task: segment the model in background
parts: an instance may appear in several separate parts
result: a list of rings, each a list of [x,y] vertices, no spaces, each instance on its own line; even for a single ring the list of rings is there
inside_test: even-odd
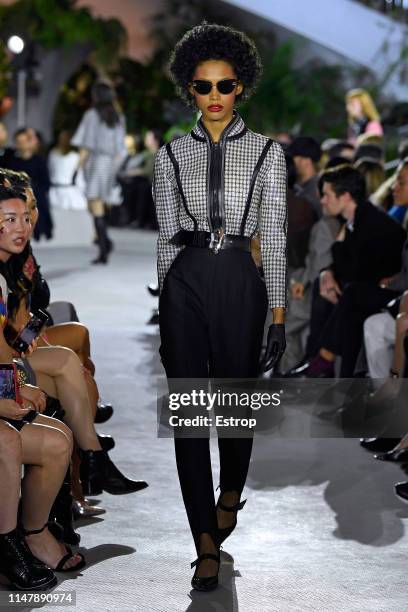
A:
[[[91,262],[97,264],[106,264],[113,245],[108,236],[105,218],[105,205],[121,203],[112,199],[118,198],[118,190],[114,189],[116,181],[116,174],[127,152],[125,145],[125,120],[123,115],[119,110],[115,92],[108,83],[100,81],[95,84],[92,94],[93,102],[93,107],[85,112],[84,116],[71,141],[72,146],[80,147],[80,154],[79,167],[83,167],[86,181],[86,194],[89,210],[94,220],[99,250],[99,256]]]

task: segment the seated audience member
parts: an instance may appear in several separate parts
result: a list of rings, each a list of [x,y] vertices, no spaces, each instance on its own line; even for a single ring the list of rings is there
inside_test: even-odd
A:
[[[393,204],[393,196],[392,194],[393,186],[395,182],[398,170],[398,168],[379,188],[371,197],[370,201],[377,206],[381,207],[385,210],[389,210]],[[401,163],[406,158],[408,158],[408,138],[403,138],[399,144],[398,151],[398,157]]]
[[[351,377],[362,341],[364,320],[384,306],[399,293],[380,286],[385,280],[399,272],[401,265],[401,254],[407,233],[388,216],[367,201],[364,177],[354,168],[346,166],[325,171],[320,178],[322,186],[323,199],[330,215],[340,216],[345,222],[332,247],[332,264],[320,273],[319,279],[314,284],[312,301],[311,326],[306,355],[313,357],[305,374],[311,377],[332,377],[334,373],[334,362],[336,354],[342,356],[341,377]]]
[[[139,181],[138,186],[137,198],[138,204],[138,221],[137,226],[141,228],[148,228],[155,229],[157,225],[154,206],[151,192],[155,158],[157,152],[163,143],[162,137],[159,130],[154,129],[146,132],[144,139],[145,150],[143,152],[143,161],[139,168],[134,170],[134,176],[138,176],[144,179]]]
[[[406,229],[408,224],[408,157],[401,162],[398,168],[392,190],[393,200],[393,205],[388,212],[391,217]]]
[[[119,225],[126,225],[137,220],[139,216],[138,199],[138,184],[145,179],[139,173],[144,161],[144,152],[142,151],[143,141],[140,135],[136,134],[128,134],[125,138],[125,142],[128,153],[120,167],[117,178],[121,187],[123,200],[119,212]]]
[[[347,141],[333,138],[329,138],[324,141],[321,146],[322,154],[322,158],[323,166],[326,166],[328,161],[334,158],[339,157],[346,159],[349,163],[354,159],[355,149],[353,145]]]
[[[23,408],[12,399],[0,399],[0,493],[2,501],[0,508],[0,575],[6,578],[11,587],[17,590],[28,590],[32,591],[49,589],[57,584],[57,579],[53,571],[44,565],[42,566],[34,560],[23,535],[17,525],[17,517],[20,494],[22,461],[23,457],[21,436],[19,432],[3,419],[1,415],[8,414],[14,417],[18,415],[27,414],[28,410]],[[39,502],[35,499],[30,502]],[[40,449],[36,449],[38,455]]]
[[[403,270],[400,274],[401,284],[405,291],[399,298],[392,302],[390,307],[384,311],[373,315],[367,318],[364,323],[364,341],[369,373],[376,391],[373,395],[373,399],[380,400],[388,395],[393,396],[400,386],[393,381],[403,377],[405,365],[404,340],[408,327],[408,240],[404,249],[405,253]],[[387,384],[389,379],[392,384]]]
[[[85,186],[82,170],[77,172],[75,176],[75,181],[71,180],[79,164],[79,153],[70,145],[71,133],[67,130],[62,130],[58,136],[58,141],[56,146],[51,149],[48,158],[48,167],[51,185],[49,196],[51,206],[55,208],[67,210],[87,210],[87,201],[84,194]]]
[[[290,278],[290,291],[288,299],[288,306],[285,320],[286,340],[286,349],[280,365],[281,369],[289,374],[297,374],[304,363],[304,348],[302,340],[306,333],[310,323],[311,305],[311,292],[313,283],[318,276],[321,269],[330,265],[332,261],[331,248],[340,227],[340,222],[335,217],[329,216],[323,203],[323,217],[314,224],[311,230],[306,258],[304,267],[299,268],[293,272]]]
[[[288,224],[287,245],[288,263],[289,269],[295,269],[303,266],[306,255],[309,238],[314,219],[313,211],[308,201],[295,193],[294,189],[296,181],[296,168],[293,160],[290,155],[285,155],[288,175],[288,197],[287,201],[288,207]]]
[[[373,161],[376,161],[382,164],[384,163],[384,151],[381,145],[375,144],[363,144],[358,146],[355,150],[354,154],[353,159],[354,164],[363,158],[367,158]]]
[[[8,146],[8,132],[6,126],[0,121],[0,168],[8,168],[11,160],[14,154],[14,150]]]
[[[47,417],[37,412],[45,409],[46,397],[41,389],[26,384],[25,380],[19,380],[19,394],[22,398],[23,406],[17,409],[13,402],[0,405],[0,417],[21,432],[23,448],[23,462],[33,466],[26,474],[22,488],[22,522],[28,545],[35,556],[58,571],[66,571],[78,569],[84,566],[83,556],[79,554],[74,555],[57,542],[46,526],[52,505],[60,488],[68,467],[72,448],[72,435],[69,428],[55,419]],[[0,185],[0,212],[2,219],[2,230],[0,234],[0,258],[3,262],[7,254],[18,251],[21,245],[17,242],[17,238],[26,235],[30,226],[28,211],[21,193]],[[13,358],[12,350],[5,340],[3,331],[7,323],[7,309],[6,298],[8,290],[4,277],[0,274],[0,312],[1,316],[0,337],[0,362],[11,363]],[[40,469],[48,462],[46,471]],[[35,346],[29,349],[30,354]]]
[[[50,396],[59,399],[65,413],[64,418],[72,430],[81,453],[81,479],[84,493],[89,495],[98,494],[103,490],[116,494],[121,494],[139,490],[148,485],[142,481],[133,481],[123,476],[115,466],[102,446],[95,429],[91,405],[81,363],[77,355],[73,351],[62,346],[46,346],[37,348],[27,358],[37,378],[39,384]],[[26,246],[30,234],[31,224],[28,216],[28,223],[20,228],[15,224],[12,228],[13,232],[0,234],[0,259],[3,271],[8,274],[7,264],[12,256],[20,254]],[[29,214],[25,200],[25,195],[22,191],[17,199],[7,201],[7,213],[19,218]],[[20,242],[14,243],[17,235]]]
[[[32,131],[28,128],[20,128],[15,134],[14,138],[15,140],[16,151],[9,165],[10,169],[20,172],[23,171],[31,178],[33,190],[37,201],[39,216],[39,220],[35,228],[34,237],[38,241],[43,234],[49,240],[52,236],[52,231],[53,225],[49,205],[49,195],[50,181],[47,164],[44,158],[34,151],[38,145],[32,135]]]
[[[354,167],[360,172],[362,173],[365,179],[367,199],[379,188],[386,178],[384,168],[382,163],[373,158],[361,157],[354,163]]]
[[[319,191],[318,190],[318,166],[321,156],[321,151],[320,146],[314,138],[308,137],[298,137],[288,146],[287,153],[292,156],[296,167],[297,177],[297,183],[296,188],[297,194],[310,202],[316,219],[319,219],[322,215]]]

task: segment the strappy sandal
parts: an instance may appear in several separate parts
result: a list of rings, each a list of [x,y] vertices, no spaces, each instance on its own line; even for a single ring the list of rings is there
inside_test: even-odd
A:
[[[85,559],[82,553],[73,553],[72,549],[68,546],[64,546],[67,552],[60,560],[55,568],[50,568],[57,572],[63,572],[61,573],[78,571],[84,567],[85,567],[86,563]],[[64,569],[63,568],[66,562],[76,555],[80,555],[81,559],[77,565]],[[25,536],[34,534],[38,534],[44,531],[44,529],[48,527],[48,521],[41,529],[33,530],[29,530],[22,529]]]
[[[225,539],[232,533],[235,528],[237,524],[237,518],[236,516],[232,525],[228,527],[224,528],[217,528],[217,545],[220,546]],[[244,500],[232,506],[227,506],[222,503],[219,498],[215,508],[219,508],[224,511],[229,512],[237,512],[243,508],[247,500]]]
[[[217,574],[213,576],[207,577],[200,577],[196,576],[196,570],[193,577],[191,581],[191,585],[193,589],[200,591],[210,591],[214,589],[218,586],[218,576],[220,565],[220,554],[218,550],[218,554],[206,553],[199,555],[197,559],[191,563],[191,568],[198,566],[201,561],[208,559],[218,562],[218,567]]]

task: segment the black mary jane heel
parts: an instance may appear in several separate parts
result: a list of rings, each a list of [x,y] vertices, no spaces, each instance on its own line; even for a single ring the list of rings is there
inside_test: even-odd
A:
[[[228,527],[224,528],[218,528],[217,533],[217,545],[220,546],[225,540],[234,530],[237,524],[237,516],[232,525]],[[216,507],[224,511],[229,512],[237,512],[243,508],[247,500],[244,500],[232,506],[227,506],[218,500]]]
[[[197,568],[191,581],[191,585],[193,589],[200,591],[210,591],[215,589],[218,585],[218,576],[220,565],[220,554],[218,551],[218,555],[210,553],[204,553],[198,556],[196,560],[191,563],[191,568],[196,567],[196,569],[202,560],[210,559],[218,562],[218,570],[216,575],[208,577],[198,577],[196,574]]]

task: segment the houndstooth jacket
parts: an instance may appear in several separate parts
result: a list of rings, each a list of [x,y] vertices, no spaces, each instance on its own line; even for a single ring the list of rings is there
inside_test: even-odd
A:
[[[259,232],[263,267],[270,308],[285,307],[287,288],[287,261],[286,246],[287,224],[287,187],[285,158],[281,147],[278,143],[248,129],[239,114],[234,111],[233,119],[222,134],[219,142],[214,144],[201,119],[190,133],[161,148],[156,156],[153,183],[153,194],[159,228],[157,248],[157,266],[160,291],[163,287],[163,281],[172,262],[183,247],[169,242],[181,230],[197,230],[210,231],[221,226],[229,234],[239,234],[250,237]]]

